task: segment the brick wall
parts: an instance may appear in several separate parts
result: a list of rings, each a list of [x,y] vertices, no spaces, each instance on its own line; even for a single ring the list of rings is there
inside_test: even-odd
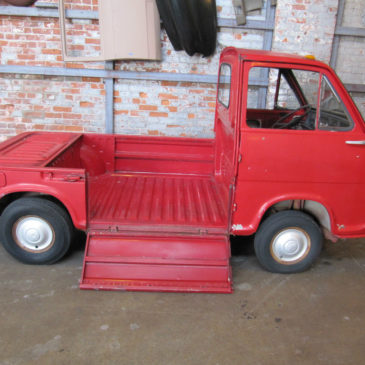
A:
[[[314,0],[283,0],[277,2],[273,48],[274,50],[305,55],[311,54],[320,60],[329,63],[330,58],[337,13],[338,0],[328,0],[324,1]]]
[[[67,130],[91,132],[103,132],[105,123],[104,114],[104,84],[102,80],[92,79],[58,78],[5,75],[0,75],[0,114],[1,118],[0,133],[2,139],[25,130]],[[213,136],[213,126],[215,102],[215,84],[207,84],[116,80],[115,85],[115,129],[117,133],[209,137]],[[103,68],[103,63],[63,63],[61,54],[60,31],[57,19],[42,18],[0,16],[0,64],[41,66]],[[193,73],[217,75],[219,55],[221,48],[230,45],[251,48],[263,48],[263,32],[222,29],[218,35],[218,45],[216,54],[208,59],[199,56],[189,57],[183,52],[174,51],[164,31],[161,31],[163,62],[147,62],[117,61],[114,67],[119,70]],[[71,55],[96,55],[100,49],[98,22],[89,20],[67,20],[68,47]],[[97,0],[74,0],[66,2],[66,6],[74,9],[97,10]],[[217,9],[221,16],[234,18],[234,11],[230,0],[217,0]],[[57,0],[48,0],[50,4]],[[265,18],[258,15],[259,20]]]
[[[104,104],[105,93],[103,80],[97,79],[9,75],[0,74],[0,138],[3,139],[25,130],[66,130],[92,132],[103,132],[105,127]],[[209,84],[115,80],[115,129],[116,133],[208,137],[213,136],[213,125],[215,101],[215,85]],[[305,54],[314,54],[317,58],[329,62],[338,0],[278,0],[273,48],[277,50]],[[0,64],[16,65],[103,68],[103,63],[63,63],[61,54],[60,31],[57,19],[49,18],[0,16]],[[223,28],[219,30],[217,52],[213,57],[203,58],[199,56],[189,57],[183,52],[174,51],[164,31],[161,30],[162,62],[147,62],[119,61],[115,63],[116,70],[194,73],[212,75],[217,75],[219,54],[222,48],[229,45],[259,49],[263,47],[263,31],[246,31]],[[96,55],[100,51],[98,22],[94,20],[67,20],[68,47],[72,55]],[[66,5],[74,9],[97,10],[97,0],[67,0]],[[235,18],[231,0],[217,0],[218,15],[227,18]],[[264,15],[256,14],[254,19],[264,19]],[[43,0],[42,2],[56,3],[56,0]]]

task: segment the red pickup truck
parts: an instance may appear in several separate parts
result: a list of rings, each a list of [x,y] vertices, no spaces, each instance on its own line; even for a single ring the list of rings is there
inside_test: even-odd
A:
[[[60,259],[68,250],[75,229],[87,231],[87,240],[80,288],[85,289],[168,291],[227,292],[232,291],[229,236],[255,234],[255,252],[261,265],[272,272],[287,273],[299,272],[308,268],[320,254],[323,234],[330,239],[365,236],[365,135],[364,122],[358,110],[335,73],[327,65],[309,58],[261,51],[227,48],[221,53],[215,119],[215,139],[203,139],[114,135],[51,133],[32,132],[19,135],[0,144],[0,174],[1,242],[9,253],[23,262],[33,264],[50,264]],[[263,74],[268,80],[267,84],[261,82]]]

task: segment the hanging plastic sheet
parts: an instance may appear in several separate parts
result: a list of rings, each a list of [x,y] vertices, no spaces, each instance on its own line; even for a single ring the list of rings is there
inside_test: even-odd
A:
[[[217,21],[216,4],[215,0],[157,0],[158,9],[168,36],[175,50],[185,50],[191,56],[198,52],[206,57],[212,55],[216,49],[217,29]]]

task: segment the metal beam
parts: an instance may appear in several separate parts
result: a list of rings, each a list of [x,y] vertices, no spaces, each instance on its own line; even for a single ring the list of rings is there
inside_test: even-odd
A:
[[[17,16],[42,17],[58,18],[58,7],[51,8],[49,7],[26,7],[4,6],[0,6],[0,15]],[[247,19],[247,23],[244,25],[236,25],[235,21],[234,19],[224,18],[218,17],[218,27],[237,28],[242,29],[265,30],[274,30],[274,22],[266,22],[266,20],[253,20]],[[98,20],[98,11],[80,10],[75,10],[67,9],[65,14],[66,18],[75,19],[83,19]]]
[[[336,27],[335,34],[335,35],[340,36],[348,36],[361,37],[365,37],[365,28],[353,27],[348,27],[338,26],[340,27]]]
[[[353,84],[347,83],[343,85],[346,87],[346,88],[348,92],[357,93],[365,93],[365,85],[363,84]]]
[[[122,71],[116,70],[94,69],[73,68],[55,67],[31,66],[9,65],[0,65],[0,73],[40,75],[52,76],[75,77],[109,78],[117,79],[136,80],[170,81],[183,82],[206,83],[216,83],[217,79],[217,75],[207,75],[193,74],[177,73],[155,72],[142,72]]]
[[[175,73],[153,72],[137,72],[101,69],[66,68],[58,67],[27,66],[13,65],[0,65],[0,74],[11,74],[34,75],[46,76],[65,77],[81,77],[115,79],[133,80],[162,81],[183,82],[200,83],[217,84],[217,75],[203,75],[195,74]],[[267,86],[267,80],[262,80],[258,79],[249,84],[255,86]]]
[[[0,6],[0,15],[17,16],[42,17],[58,18],[58,8],[48,8],[26,7],[4,6]],[[66,9],[66,18],[83,19],[98,19],[98,11],[78,10],[74,10]]]
[[[235,19],[223,18],[218,17],[218,27],[236,28],[240,29],[263,30],[273,30],[274,28],[274,22],[268,22],[265,20],[253,20],[247,19],[245,25],[237,25]]]

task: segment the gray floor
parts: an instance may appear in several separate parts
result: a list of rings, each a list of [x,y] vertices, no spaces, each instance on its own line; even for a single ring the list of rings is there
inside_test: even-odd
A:
[[[0,364],[215,364],[289,364],[365,364],[365,240],[348,240],[334,244],[327,242],[322,255],[316,266],[306,273],[288,276],[268,273],[260,268],[250,250],[241,256],[234,256],[232,260],[235,286],[235,293],[231,295],[102,292],[80,291],[78,287],[82,261],[82,247],[73,251],[67,258],[54,266],[39,267],[22,265],[11,258],[0,247]]]

